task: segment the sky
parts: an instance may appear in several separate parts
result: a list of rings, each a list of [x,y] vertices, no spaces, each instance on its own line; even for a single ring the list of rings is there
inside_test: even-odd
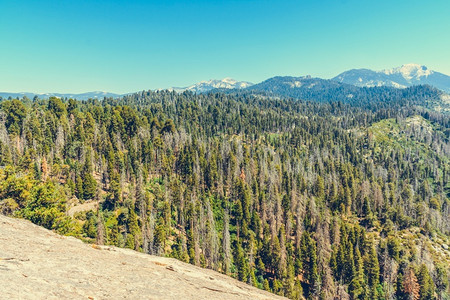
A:
[[[450,1],[446,0],[395,0],[332,0],[304,1],[230,0],[226,1],[178,0],[145,1],[129,0],[75,0],[38,0],[0,0],[0,92],[47,92],[78,93],[92,91],[105,91],[122,93],[161,88],[188,86],[199,81],[229,77],[256,83],[277,75],[301,76],[306,75],[324,78],[331,78],[346,70],[360,68],[379,70],[414,63],[425,65],[429,68],[450,75]]]

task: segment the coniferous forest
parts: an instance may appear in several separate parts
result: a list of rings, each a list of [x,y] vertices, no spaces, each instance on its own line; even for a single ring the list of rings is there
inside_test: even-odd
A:
[[[71,99],[3,99],[0,103],[0,211],[4,214],[24,218],[65,235],[72,235],[90,243],[124,247],[151,254],[171,257],[203,267],[213,269],[265,290],[294,299],[449,299],[450,250],[450,115],[419,104],[431,90],[427,87],[412,87],[393,97],[390,89],[383,89],[382,98],[376,89],[367,89],[350,103],[339,99],[308,101],[248,92],[195,94],[189,92],[145,91],[114,99],[79,101]]]

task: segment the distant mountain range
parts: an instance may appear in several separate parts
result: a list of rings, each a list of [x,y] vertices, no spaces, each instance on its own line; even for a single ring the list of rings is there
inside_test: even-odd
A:
[[[437,111],[450,112],[450,96],[441,90],[429,85],[421,85],[411,86],[404,88],[396,88],[389,86],[361,87],[336,81],[317,78],[312,78],[309,76],[300,77],[282,76],[276,76],[242,90],[221,90],[222,92],[233,93],[248,93],[259,94],[263,96],[278,97],[287,97],[297,99],[321,102],[335,102],[337,101],[354,105],[371,105],[375,98],[377,103],[406,102],[412,105],[418,105],[430,108]]]
[[[450,93],[450,76],[434,71],[428,69],[427,67],[416,64],[407,64],[400,67],[381,71],[375,71],[367,69],[355,69],[344,72],[333,78],[332,80],[357,86],[362,87],[389,86],[399,88],[405,88],[414,85],[426,84],[431,85],[448,93]]]
[[[300,88],[305,89],[307,88],[315,90],[323,88],[325,83],[327,87],[334,86],[336,89],[340,84],[333,84],[333,82],[360,87],[378,87],[385,86],[399,88],[406,88],[415,85],[430,85],[450,94],[450,76],[429,69],[425,66],[416,64],[405,64],[400,67],[379,71],[375,71],[367,69],[355,69],[344,72],[329,80],[317,78],[312,78],[308,76],[301,77],[277,76],[256,84],[244,81],[239,81],[229,78],[225,78],[221,80],[213,80],[205,81],[182,88],[173,87],[168,89],[169,90],[178,92],[191,91],[195,93],[204,93],[215,89],[220,90],[231,90],[235,89],[254,90],[262,90],[269,91],[274,93],[278,90],[285,90],[290,88],[295,90]],[[274,86],[275,81],[280,86]]]
[[[267,92],[274,95],[294,97],[304,99],[311,99],[320,95],[324,98],[326,93],[328,98],[344,97],[354,97],[360,87],[393,87],[402,89],[416,85],[430,85],[450,94],[450,76],[428,69],[427,67],[416,64],[407,64],[400,67],[381,71],[375,71],[367,69],[355,69],[344,72],[329,80],[317,78],[312,78],[308,76],[301,77],[277,76],[256,84],[245,81],[240,81],[230,78],[226,78],[219,80],[212,80],[200,82],[187,87],[174,87],[166,89],[158,89],[179,92],[190,91],[194,93],[204,93],[214,90],[227,92],[228,91],[246,91]],[[14,93],[0,92],[0,97],[6,98],[10,97],[19,98],[26,96],[31,99],[35,96],[42,98],[46,98],[53,96],[64,98],[73,98],[81,100],[94,99],[102,99],[105,97],[117,98],[126,95],[98,91],[78,94],[46,93],[47,94],[24,93]]]
[[[215,80],[203,81],[192,85],[187,87],[181,87],[183,88],[177,87],[169,88],[168,90],[174,91],[178,92],[191,91],[195,93],[202,93],[207,92],[214,89],[241,89],[249,87],[254,84],[249,82],[243,81],[238,81],[234,79],[230,78],[225,78],[221,80]]]
[[[76,94],[72,93],[71,94],[57,93],[36,93],[26,92],[16,93],[0,92],[0,97],[5,98],[10,98],[8,97],[17,98],[21,98],[25,96],[32,99],[37,95],[39,99],[52,97],[65,98],[71,98],[80,100],[97,99],[102,99],[105,97],[110,98],[108,97],[116,98],[124,95],[101,91],[95,91],[93,92],[89,92]]]
[[[238,81],[231,78],[226,78],[219,80],[212,80],[200,82],[187,87],[174,87],[166,89],[157,89],[160,90],[165,90],[174,91],[180,93],[186,91],[190,91],[194,93],[204,93],[214,89],[243,89],[252,86],[253,83],[242,81]],[[111,98],[109,97],[116,98],[126,95],[100,91],[96,91],[92,92],[89,92],[77,94],[61,93],[36,93],[26,92],[16,93],[0,92],[0,97],[5,98],[5,99],[10,97],[15,98],[21,98],[25,96],[31,99],[37,96],[40,98],[56,97],[63,98],[72,98],[80,100],[96,99]]]

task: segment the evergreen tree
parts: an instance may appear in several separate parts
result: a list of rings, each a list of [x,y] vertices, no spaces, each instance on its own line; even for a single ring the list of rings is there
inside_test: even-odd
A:
[[[417,278],[420,289],[419,294],[420,292],[420,300],[428,300],[433,299],[434,289],[434,284],[432,279],[427,268],[423,263],[419,268],[419,270],[417,274]]]
[[[316,243],[311,237],[309,233],[305,231],[302,235],[301,244],[302,263],[303,269],[304,280],[307,285],[307,289],[305,289],[306,296],[309,297],[314,294],[315,290],[314,289],[316,284],[319,280],[319,276],[317,262],[317,256]]]
[[[355,253],[355,264],[353,268],[352,267],[351,281],[349,285],[349,293],[353,300],[354,299],[363,299],[365,295],[364,271],[363,262],[359,249],[356,246]]]
[[[237,269],[238,279],[242,281],[247,282],[249,278],[249,270],[248,263],[241,245],[237,242],[236,243],[236,247],[234,261]]]
[[[367,255],[366,260],[366,266],[365,268],[367,276],[367,280],[370,297],[370,299],[378,299],[378,292],[377,288],[379,283],[380,269],[378,261],[377,253],[372,241],[370,244]]]
[[[436,267],[436,272],[434,280],[436,286],[436,290],[438,294],[440,299],[443,299],[443,295],[448,289],[449,285],[448,276],[446,268],[444,264],[438,264]]]
[[[408,268],[408,269],[403,277],[403,292],[408,300],[418,300],[420,297],[420,286],[414,272],[412,268]]]

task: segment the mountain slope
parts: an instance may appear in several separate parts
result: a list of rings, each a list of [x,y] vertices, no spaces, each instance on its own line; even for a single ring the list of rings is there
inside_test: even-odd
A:
[[[213,271],[197,267],[173,259],[148,255],[125,249],[84,244],[75,238],[60,236],[50,231],[23,220],[10,218],[0,215],[0,283],[2,287],[1,298],[10,299],[76,299],[117,299],[122,298],[137,299],[282,299],[282,298]]]
[[[362,87],[389,86],[391,87],[402,88],[408,87],[414,85],[428,84],[440,89],[448,93],[450,92],[450,76],[428,69],[427,67],[416,64],[407,64],[400,67],[381,71],[375,71],[367,69],[355,69],[344,72],[333,78],[332,80],[342,83],[350,84]]]
[[[334,81],[317,78],[313,78],[309,76],[298,77],[286,76],[277,76],[268,79],[258,84],[248,87],[247,90],[255,90],[273,93],[288,96],[294,95],[300,92],[300,93],[304,94],[303,90],[304,91],[315,91],[333,88],[339,88],[345,86],[346,88],[356,90],[352,86],[344,84],[339,83]]]
[[[441,91],[428,85],[412,86],[404,89],[400,89],[386,86],[366,87],[361,87],[332,80],[328,80],[306,76],[302,77],[278,76],[266,80],[240,91],[232,90],[217,90],[223,92],[242,94],[243,92],[258,93],[274,97],[287,97],[318,102],[330,102],[338,101],[354,105],[375,107],[383,103],[416,105],[425,107],[442,112],[450,112],[450,103],[447,95]]]
[[[70,105],[58,100],[35,102],[14,100],[1,102],[0,150],[0,212],[25,218],[38,225],[92,242],[128,248],[150,254],[171,257],[226,273],[260,288],[294,299],[315,297],[320,293],[326,299],[355,297],[354,278],[362,290],[377,292],[379,284],[391,292],[385,297],[393,300],[397,282],[412,272],[442,281],[448,277],[450,229],[449,116],[409,105],[438,90],[428,86],[416,86],[404,89],[386,87],[364,88],[348,87],[366,94],[368,106],[266,97],[215,93],[202,94],[147,91],[104,102],[71,101]],[[436,291],[444,298],[447,288],[436,284]],[[337,90],[345,91],[348,86],[334,82]],[[426,281],[421,288],[433,289],[433,283]],[[348,266],[359,266],[356,275]],[[363,274],[372,274],[372,281],[366,280]],[[44,250],[54,249],[43,243]],[[6,240],[0,234],[0,243]]]

